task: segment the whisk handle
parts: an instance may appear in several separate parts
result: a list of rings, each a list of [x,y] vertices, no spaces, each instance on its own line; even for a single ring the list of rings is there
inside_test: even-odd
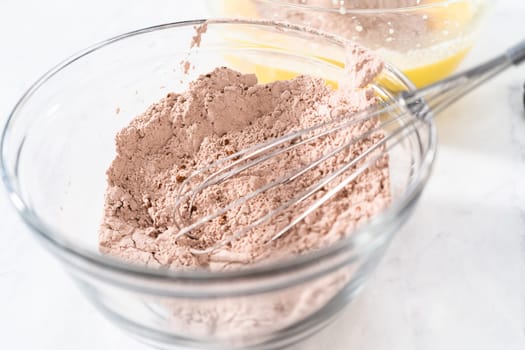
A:
[[[525,40],[523,40],[523,41],[512,47],[507,50],[506,55],[511,62],[515,65],[519,65],[525,61]]]
[[[427,117],[432,114],[437,114],[457,100],[485,82],[514,65],[518,65],[525,62],[525,40],[508,49],[503,53],[481,64],[418,90],[403,93],[401,97],[406,105],[418,116]],[[426,102],[429,108],[424,109],[422,112],[418,110],[414,110],[415,106],[421,108],[422,102]]]

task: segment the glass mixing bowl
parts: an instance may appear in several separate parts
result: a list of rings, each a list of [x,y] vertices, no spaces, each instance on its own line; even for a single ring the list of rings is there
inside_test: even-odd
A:
[[[407,136],[389,146],[392,204],[383,212],[344,239],[326,248],[287,260],[238,271],[223,272],[162,270],[129,265],[101,254],[98,249],[98,228],[102,215],[106,183],[105,172],[115,155],[114,135],[151,104],[171,91],[183,91],[194,77],[221,65],[228,65],[232,58],[246,62],[263,59],[268,67],[316,75],[335,82],[343,70],[328,59],[339,60],[344,56],[344,42],[337,38],[292,26],[258,23],[247,21],[211,21],[198,49],[189,49],[195,26],[203,21],[190,21],[146,28],[110,39],[79,53],[48,72],[27,91],[14,108],[3,132],[0,146],[2,178],[12,202],[33,233],[61,262],[87,298],[110,320],[143,342],[162,348],[228,348],[267,349],[283,347],[298,341],[324,327],[352,299],[380,258],[393,235],[408,217],[427,180],[434,157],[436,143],[434,123],[430,120],[421,121],[417,129],[412,128]],[[373,85],[378,95],[386,101],[397,91],[414,89],[411,84],[397,69],[387,65],[384,72]],[[239,31],[260,38],[256,43],[231,40]],[[180,62],[190,60],[194,66],[189,76],[184,75]],[[402,126],[411,116],[397,120]],[[400,105],[394,113],[403,113]],[[318,57],[320,52],[330,56]]]
[[[400,69],[418,86],[423,86],[443,78],[454,71],[466,55],[472,46],[488,5],[487,0],[323,0],[224,0],[210,2],[214,13],[222,17],[237,17],[275,20],[301,24],[343,36],[368,48],[376,50],[378,54]]]

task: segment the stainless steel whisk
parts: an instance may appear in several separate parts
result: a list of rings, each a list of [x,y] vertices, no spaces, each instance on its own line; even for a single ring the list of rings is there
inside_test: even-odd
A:
[[[175,237],[190,236],[192,232],[261,194],[269,190],[293,181],[320,164],[376,132],[385,130],[408,116],[409,120],[396,127],[372,146],[346,163],[335,171],[325,176],[302,192],[293,197],[226,238],[205,249],[191,251],[195,254],[209,254],[241,237],[257,226],[264,224],[284,211],[311,197],[344,173],[349,172],[338,184],[330,189],[322,196],[295,216],[285,227],[274,234],[271,240],[276,240],[352,182],[369,167],[383,157],[390,148],[399,143],[421,123],[427,122],[432,117],[475,88],[513,65],[518,65],[525,61],[525,40],[495,58],[466,71],[442,80],[424,88],[407,92],[403,92],[386,102],[347,117],[329,121],[304,129],[298,130],[242,150],[230,155],[194,172],[181,184],[175,202],[175,223],[179,230]],[[207,188],[220,184],[272,158],[320,138],[356,125],[372,118],[380,118],[379,124],[343,145],[331,150],[314,161],[272,181],[263,185],[254,191],[235,199],[213,213],[200,217],[195,217],[192,212],[193,204],[197,195]],[[194,186],[190,186],[193,180],[210,172],[212,173]],[[401,109],[404,113],[393,113]]]

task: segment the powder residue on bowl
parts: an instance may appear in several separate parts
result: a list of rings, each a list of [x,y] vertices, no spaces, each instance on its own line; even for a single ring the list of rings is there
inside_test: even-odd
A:
[[[196,48],[200,47],[202,40],[203,35],[207,32],[208,24],[207,22],[203,22],[203,23],[194,27],[195,33],[190,43],[190,49]],[[190,69],[195,67],[191,64],[190,56],[193,51],[189,51],[188,57],[180,62],[180,65],[184,74],[189,74]]]
[[[201,24],[194,27],[195,31],[195,35],[192,38],[191,45],[190,43],[190,48],[197,47],[201,45],[202,38],[203,36],[207,31],[208,26],[207,22],[205,22]]]

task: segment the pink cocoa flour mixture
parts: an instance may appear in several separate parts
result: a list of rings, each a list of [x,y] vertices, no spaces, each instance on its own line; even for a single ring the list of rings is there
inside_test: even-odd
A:
[[[387,159],[373,166],[343,191],[278,240],[265,244],[272,235],[291,221],[294,215],[282,215],[208,256],[193,255],[189,249],[205,249],[226,238],[336,169],[383,136],[379,133],[373,134],[296,181],[269,191],[212,222],[191,235],[175,240],[174,205],[178,188],[192,171],[249,146],[283,134],[365,108],[375,102],[372,92],[366,89],[349,88],[333,91],[323,80],[305,76],[288,81],[279,81],[269,84],[258,84],[255,75],[245,75],[224,67],[201,76],[182,94],[169,94],[131,122],[116,137],[117,155],[107,172],[108,182],[104,216],[100,231],[100,248],[102,252],[135,263],[172,268],[202,268],[214,270],[232,269],[272,259],[292,256],[323,247],[341,238],[357,225],[382,209],[389,201],[389,184]],[[226,185],[212,187],[198,196],[192,209],[194,216],[202,216],[224,205],[297,167],[313,161],[326,151],[351,140],[374,126],[377,121],[368,121],[353,128],[298,148],[235,178]],[[354,86],[364,86],[382,66],[368,57],[362,57],[356,67]]]
[[[278,81],[268,84],[258,84],[255,75],[240,73],[225,67],[218,68],[190,83],[188,90],[180,94],[170,93],[138,116],[116,136],[116,156],[107,172],[108,184],[103,218],[99,234],[99,245],[101,252],[134,264],[173,269],[205,269],[213,271],[230,270],[291,257],[329,245],[347,235],[358,225],[383,209],[390,202],[388,162],[386,157],[371,167],[331,200],[278,240],[267,243],[268,238],[291,221],[294,212],[287,212],[219,250],[206,256],[192,254],[191,248],[204,249],[224,239],[317,181],[366,149],[383,136],[379,131],[365,137],[354,146],[289,184],[267,192],[185,237],[175,240],[178,231],[174,223],[174,205],[177,191],[192,171],[237,151],[283,134],[356,112],[376,103],[374,95],[366,86],[382,70],[382,63],[360,48],[352,47],[348,52],[347,66],[348,80],[335,92],[320,79],[302,75],[290,81]],[[258,295],[208,300],[185,298],[157,298],[145,301],[168,321],[172,330],[187,337],[210,337],[222,339],[233,346],[243,346],[260,341],[271,332],[281,330],[302,320],[322,308],[349,282],[356,266],[346,266],[322,277],[285,289]],[[314,160],[327,151],[341,145],[373,128],[378,121],[370,120],[277,157],[223,184],[209,188],[197,197],[192,210],[194,215],[202,216],[296,168]],[[307,206],[331,187],[327,186],[315,197],[302,204]]]

